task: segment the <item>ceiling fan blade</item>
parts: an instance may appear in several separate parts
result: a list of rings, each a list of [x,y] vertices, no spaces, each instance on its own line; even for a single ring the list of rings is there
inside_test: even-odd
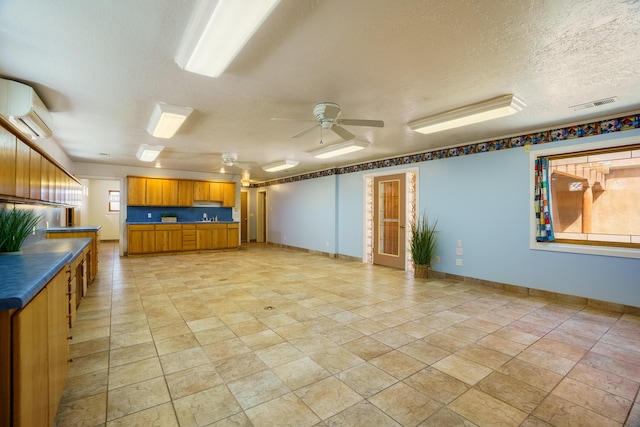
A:
[[[316,122],[316,120],[304,119],[285,118],[281,118],[273,117],[269,120],[274,121],[287,121],[306,122]]]
[[[291,137],[292,139],[300,137],[310,132],[320,125],[319,124],[315,124],[299,132]]]
[[[380,127],[384,127],[384,122],[380,120],[375,120],[355,119],[342,119],[338,121],[341,125],[354,126],[359,126]]]
[[[342,127],[334,124],[331,128],[331,130],[337,134],[343,139],[346,141],[348,141],[355,138],[355,135],[351,133]]]

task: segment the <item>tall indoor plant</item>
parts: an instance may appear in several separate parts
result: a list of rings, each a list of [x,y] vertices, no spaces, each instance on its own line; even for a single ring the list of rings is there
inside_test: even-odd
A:
[[[414,277],[419,278],[428,278],[432,259],[434,258],[437,245],[437,232],[436,228],[438,221],[430,222],[425,212],[411,227],[411,241],[410,246],[412,258],[414,265]]]
[[[19,210],[14,207],[13,209],[2,208],[0,212],[0,253],[14,253],[20,251],[25,240],[40,220],[40,216],[36,214],[34,210]]]

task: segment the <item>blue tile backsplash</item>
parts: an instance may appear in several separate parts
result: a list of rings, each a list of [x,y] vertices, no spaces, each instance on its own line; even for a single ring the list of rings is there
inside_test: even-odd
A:
[[[233,221],[232,212],[232,208],[224,207],[152,207],[130,206],[127,209],[127,223],[152,222],[161,222],[161,214],[176,214],[178,218],[178,222],[184,222],[197,221],[202,219],[205,212],[209,218],[213,218],[217,216],[218,221]],[[148,218],[148,213],[151,213],[151,219]]]

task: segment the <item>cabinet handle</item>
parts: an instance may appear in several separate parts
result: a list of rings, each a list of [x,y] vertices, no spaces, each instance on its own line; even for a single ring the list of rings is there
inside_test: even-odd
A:
[[[72,340],[73,338],[73,336],[68,336],[67,338],[68,340]]]

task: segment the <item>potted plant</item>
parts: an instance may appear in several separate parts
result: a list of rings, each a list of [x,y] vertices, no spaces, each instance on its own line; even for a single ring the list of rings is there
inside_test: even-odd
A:
[[[36,214],[34,210],[19,210],[14,207],[13,209],[2,208],[0,212],[0,253],[19,253],[25,240],[40,220],[40,216]]]
[[[435,255],[437,244],[436,226],[438,221],[430,223],[425,212],[411,227],[411,241],[410,246],[412,258],[414,265],[414,278],[428,278],[431,261]]]

